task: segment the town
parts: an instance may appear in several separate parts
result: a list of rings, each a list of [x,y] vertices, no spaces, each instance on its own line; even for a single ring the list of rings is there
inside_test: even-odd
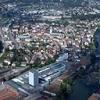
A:
[[[44,0],[35,0],[27,2],[27,0],[24,1],[2,0],[0,2],[0,62],[0,100],[67,100],[81,100],[100,100],[100,40],[100,9],[99,4],[100,6],[100,1],[90,0],[85,0],[81,1],[76,0],[76,2],[72,3],[68,0],[50,0],[52,1]],[[95,97],[97,99],[91,99]]]

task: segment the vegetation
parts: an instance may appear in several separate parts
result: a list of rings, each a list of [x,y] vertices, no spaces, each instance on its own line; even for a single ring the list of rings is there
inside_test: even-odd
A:
[[[84,1],[86,5],[88,2],[89,1],[79,0],[63,0],[64,6],[67,7],[71,7],[69,6],[73,7],[77,6],[81,6],[81,5]]]
[[[74,19],[86,20],[89,19],[87,20],[92,20],[100,17],[100,14],[94,14],[82,15],[78,15],[76,14],[71,17]]]
[[[62,17],[61,19],[53,21],[46,20],[45,23],[52,25],[53,22],[55,25],[62,25],[67,26],[69,24],[67,19]]]
[[[7,57],[9,53],[8,49],[7,51],[6,49],[4,53],[0,58],[0,62],[2,63]]]
[[[96,31],[94,35],[94,43],[96,48],[98,48],[99,44],[97,39],[96,38],[97,35],[100,34],[100,25],[98,25],[98,29]]]
[[[94,41],[93,43],[91,43],[90,42],[89,47],[91,50],[95,50],[96,48]]]
[[[13,50],[14,54],[13,57],[11,59],[11,63],[16,62],[16,65],[20,66],[21,62],[22,62],[24,57],[23,58],[24,54],[24,53],[22,49],[19,50],[15,49]]]
[[[35,68],[40,68],[44,66],[48,65],[55,62],[55,59],[53,59],[49,58],[47,62],[45,64],[41,64],[41,59],[39,58],[37,58],[36,62],[34,64],[30,64],[29,63],[30,67]]]
[[[0,53],[1,53],[3,49],[3,44],[1,40],[0,42]]]
[[[55,99],[56,100],[65,100],[66,96],[67,96],[72,92],[72,88],[73,82],[71,79],[67,79],[63,80],[63,81],[60,86],[60,90]]]

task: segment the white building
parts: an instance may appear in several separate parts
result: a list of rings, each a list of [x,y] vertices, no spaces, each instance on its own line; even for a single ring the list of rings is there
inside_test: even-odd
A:
[[[38,86],[39,82],[38,75],[38,71],[34,70],[30,71],[29,72],[29,84],[33,86]]]

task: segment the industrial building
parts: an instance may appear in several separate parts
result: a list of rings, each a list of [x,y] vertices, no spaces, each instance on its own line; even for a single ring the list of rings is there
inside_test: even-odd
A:
[[[52,80],[61,75],[68,67],[69,66],[67,62],[65,61],[61,61],[61,59],[64,59],[62,58],[60,58],[60,60],[52,64],[46,66],[38,69],[32,69],[23,74],[18,77],[11,80],[7,82],[9,84],[13,87],[19,91],[23,92],[25,95],[29,95],[35,93],[37,91],[43,91],[44,87],[46,87],[50,84]],[[63,58],[65,59],[65,57]]]
[[[38,71],[34,70],[30,71],[29,72],[29,84],[33,86],[38,86],[39,82],[38,75]]]

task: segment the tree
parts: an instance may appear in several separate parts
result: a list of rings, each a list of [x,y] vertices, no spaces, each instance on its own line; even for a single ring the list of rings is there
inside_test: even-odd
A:
[[[72,91],[72,87],[73,81],[70,79],[64,79],[62,83],[60,85],[60,90],[58,94],[57,95],[56,100],[65,100],[66,96],[68,96]]]

